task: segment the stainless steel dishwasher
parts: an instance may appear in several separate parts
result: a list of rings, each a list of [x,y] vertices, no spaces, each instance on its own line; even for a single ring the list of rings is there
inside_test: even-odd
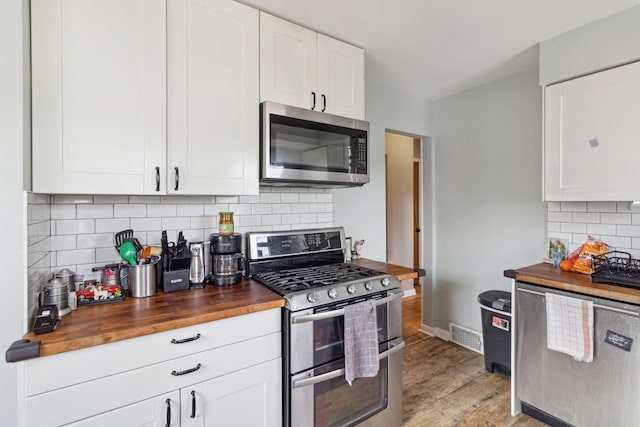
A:
[[[617,302],[516,281],[516,396],[521,402],[523,412],[542,420],[553,426],[638,426],[640,422],[640,341],[640,306]],[[593,301],[594,307],[594,359],[592,363],[577,361],[567,354],[547,349],[547,338],[545,292]],[[630,340],[624,345],[619,341]]]

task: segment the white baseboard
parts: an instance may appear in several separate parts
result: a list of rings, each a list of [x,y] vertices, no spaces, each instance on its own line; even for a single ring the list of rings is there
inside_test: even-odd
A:
[[[434,336],[433,329],[431,326],[423,324],[422,323],[419,329],[419,332],[423,333],[430,336]]]
[[[433,328],[433,333],[432,335],[445,341],[450,341],[450,335],[448,330],[444,330],[439,328]]]

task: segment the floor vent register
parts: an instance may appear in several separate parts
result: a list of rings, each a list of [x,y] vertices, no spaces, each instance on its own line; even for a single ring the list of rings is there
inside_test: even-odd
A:
[[[449,323],[449,333],[451,341],[461,346],[469,349],[481,354],[483,354],[482,334],[454,323]]]

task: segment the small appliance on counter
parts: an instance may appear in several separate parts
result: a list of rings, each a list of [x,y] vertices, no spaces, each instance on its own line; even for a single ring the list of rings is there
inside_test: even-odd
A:
[[[239,232],[230,235],[210,234],[210,245],[212,257],[212,276],[210,282],[215,285],[232,285],[238,283],[242,280],[242,274],[244,259],[241,252],[242,236]]]
[[[189,274],[189,288],[203,288],[204,286],[205,273],[204,258],[204,243],[202,242],[190,243],[190,252],[191,256]]]
[[[69,288],[68,283],[57,277],[56,277],[48,282],[44,290],[43,301],[45,306],[54,305],[57,309],[57,316],[63,316],[71,312],[68,303]]]

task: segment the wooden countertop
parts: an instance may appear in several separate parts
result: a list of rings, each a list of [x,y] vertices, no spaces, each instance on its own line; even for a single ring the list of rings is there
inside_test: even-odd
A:
[[[592,283],[590,275],[571,272],[566,272],[547,263],[542,263],[525,267],[514,270],[506,270],[505,275],[509,277],[513,276],[511,272],[515,271],[515,279],[520,281],[598,297],[635,304],[640,304],[640,289],[636,289],[607,283]]]
[[[168,293],[158,292],[155,296],[143,298],[126,297],[125,301],[86,306],[82,306],[61,318],[61,322],[56,331],[44,334],[36,335],[29,331],[23,338],[33,341],[40,341],[40,357],[142,336],[269,309],[284,307],[285,299],[254,280],[246,279],[235,285],[227,286],[217,286],[207,285],[203,289],[185,290]],[[391,274],[402,280],[417,277],[417,273],[412,269],[364,259],[350,262]]]

